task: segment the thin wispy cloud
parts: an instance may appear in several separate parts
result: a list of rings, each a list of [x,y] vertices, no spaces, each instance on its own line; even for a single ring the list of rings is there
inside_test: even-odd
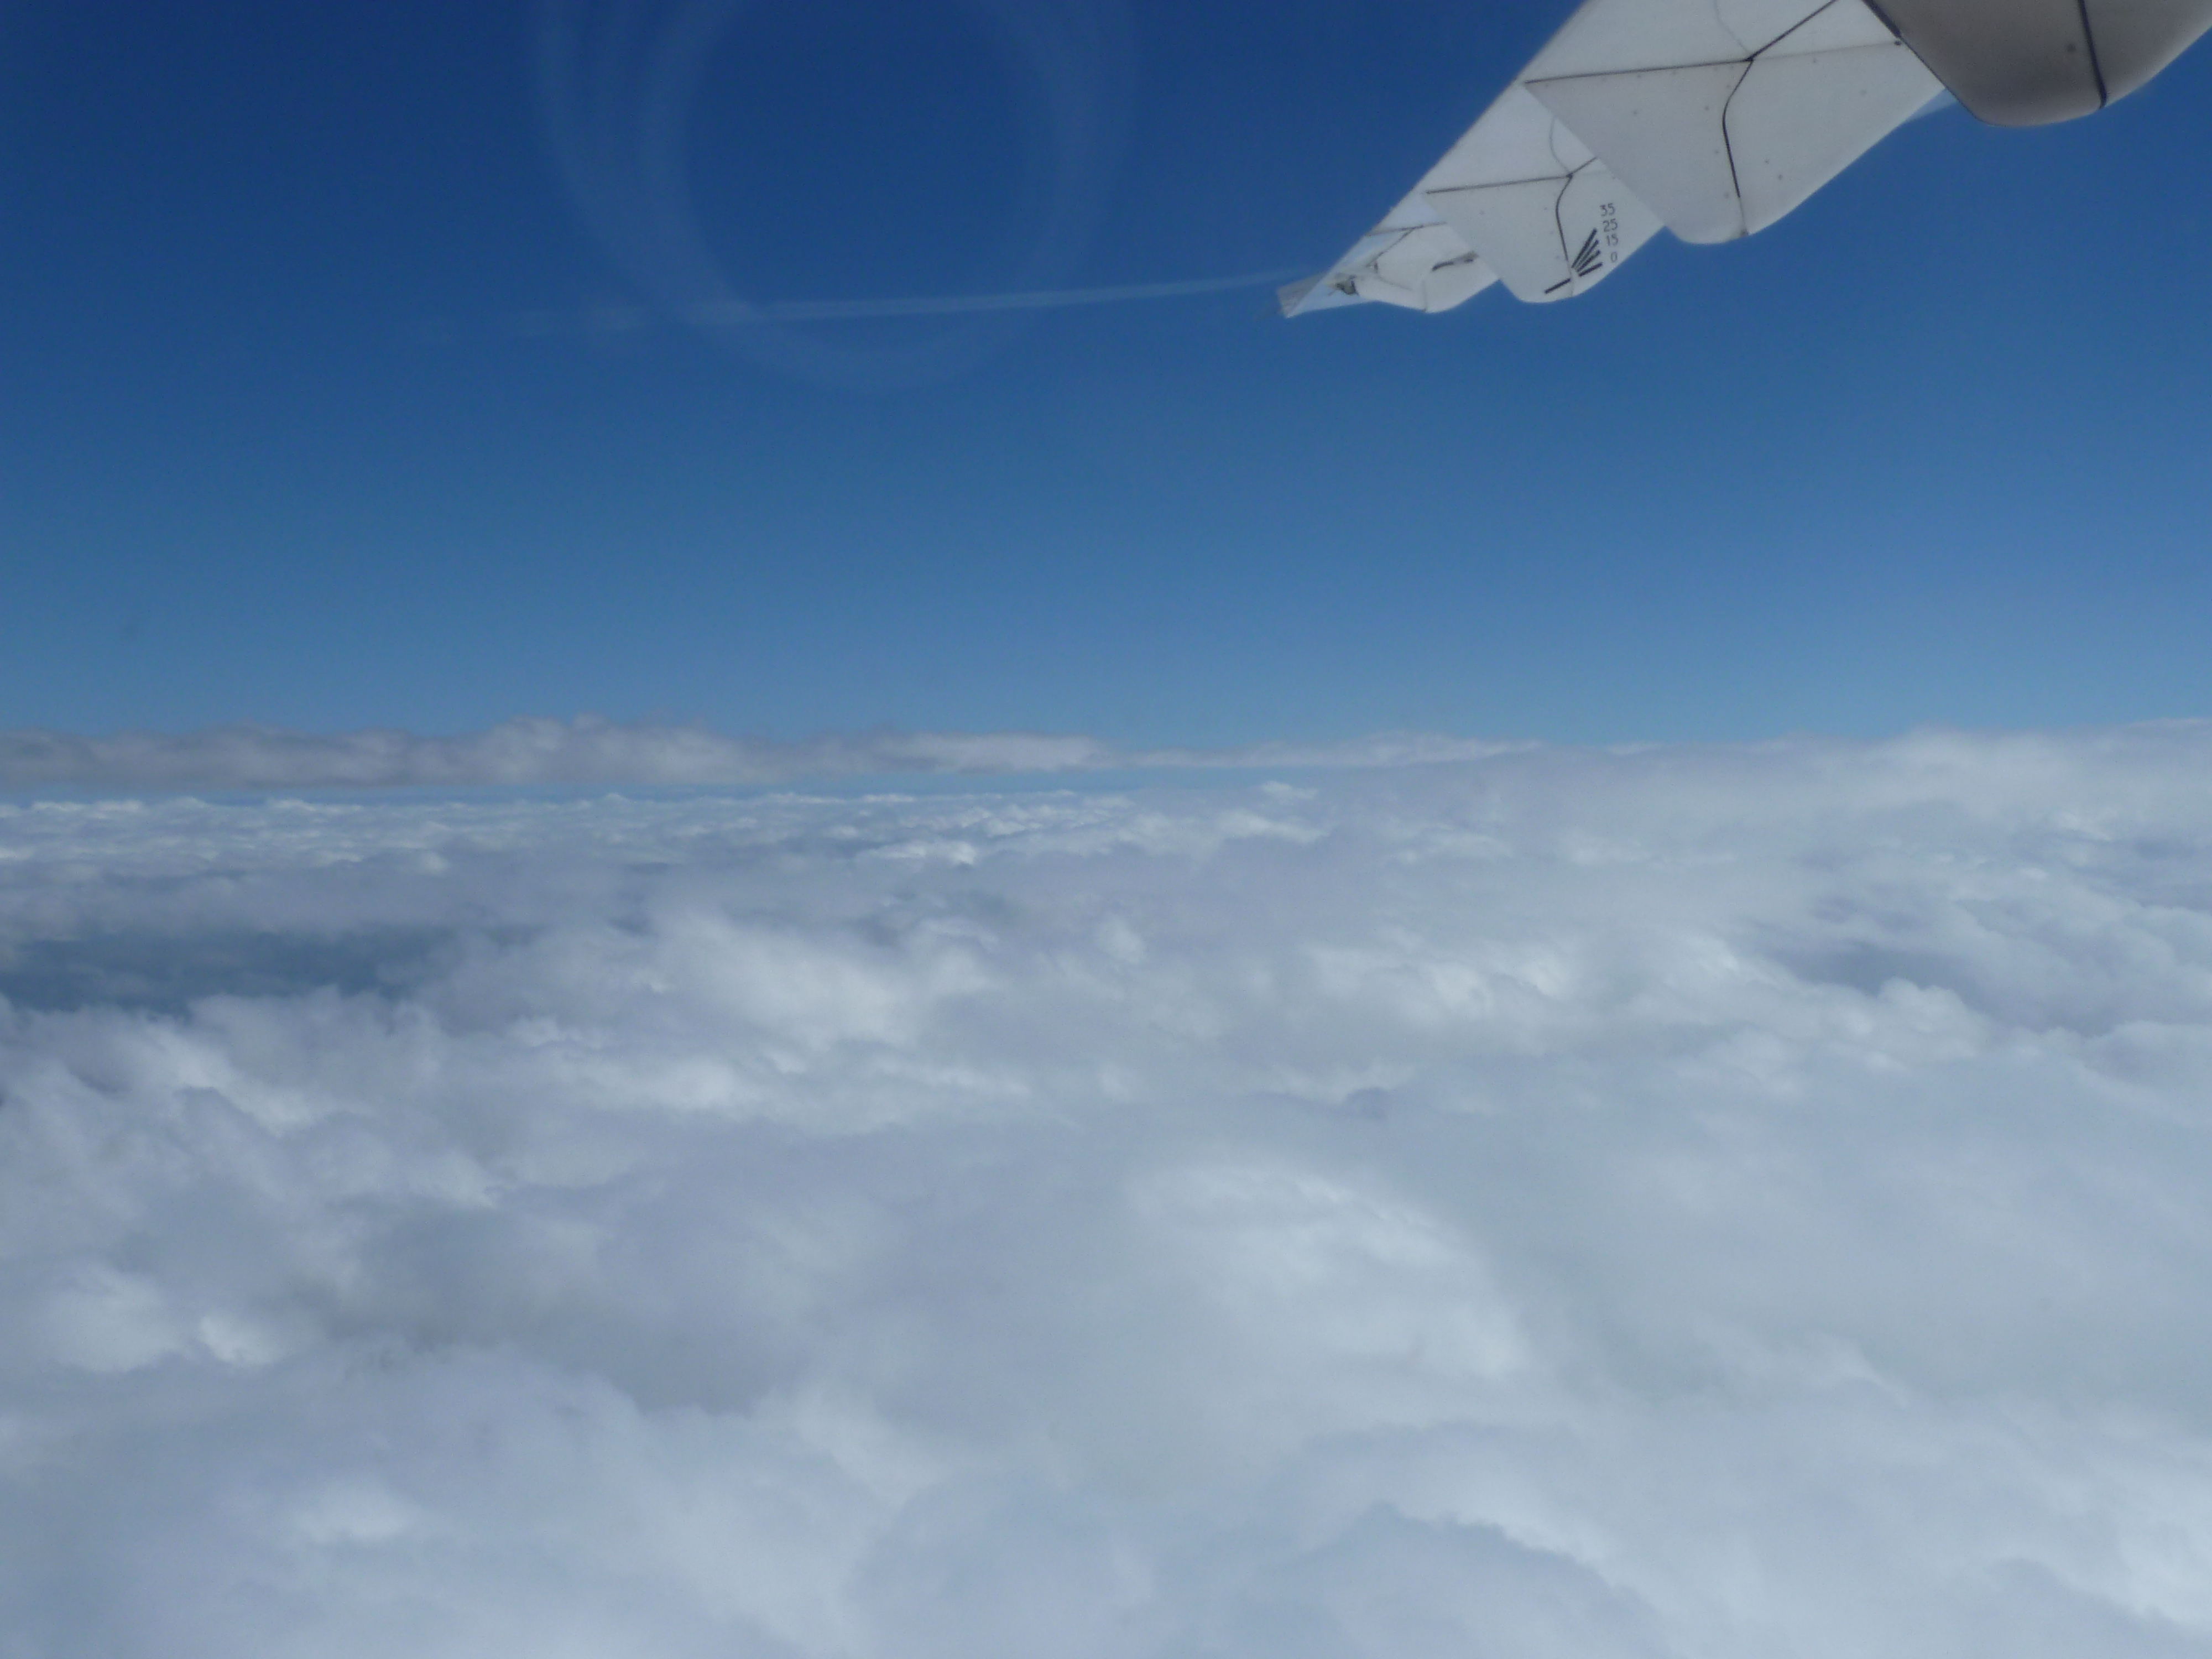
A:
[[[626,333],[647,329],[664,320],[709,330],[787,324],[850,322],[1058,310],[1182,299],[1273,288],[1298,274],[1293,268],[1239,276],[1048,290],[835,301],[750,301],[738,300],[686,306],[665,313],[643,306],[617,305],[570,308],[542,308],[514,313],[502,320],[509,331],[527,337],[581,333]]]
[[[753,794],[43,799],[0,804],[0,1632],[32,1659],[550,1653],[886,1659],[1036,1656],[1765,1659],[1765,1656],[2165,1659],[2212,1651],[2212,1361],[2198,1335],[2212,1226],[2212,732],[2168,727],[1609,753],[1549,750],[1132,787]]]

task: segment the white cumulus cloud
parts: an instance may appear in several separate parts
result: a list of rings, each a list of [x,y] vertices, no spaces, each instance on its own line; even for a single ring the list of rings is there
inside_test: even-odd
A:
[[[1422,745],[1244,754],[1134,785],[1079,775],[1131,758],[1063,738],[1059,759],[936,738],[947,768],[1075,770],[1067,788],[967,785],[957,793],[269,794],[318,784],[743,781],[725,740],[693,733],[711,766],[642,762],[665,732],[549,725],[464,740],[243,738],[237,752],[61,745],[62,762],[5,760],[16,783],[206,781],[261,794],[0,801],[0,1656],[12,1659],[485,1655],[1352,1659],[2212,1655],[2212,730],[2198,727],[1603,753]]]

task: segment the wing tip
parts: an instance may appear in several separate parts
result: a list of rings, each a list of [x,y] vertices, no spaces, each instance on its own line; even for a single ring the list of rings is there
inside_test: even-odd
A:
[[[1360,305],[1374,295],[1354,286],[1352,279],[1344,275],[1341,265],[1319,275],[1283,286],[1276,292],[1279,314],[1286,319],[1320,311]]]
[[[1327,273],[1322,273],[1285,284],[1278,289],[1276,296],[1280,314],[1284,319],[1291,319],[1298,315],[1308,300],[1325,279]]]

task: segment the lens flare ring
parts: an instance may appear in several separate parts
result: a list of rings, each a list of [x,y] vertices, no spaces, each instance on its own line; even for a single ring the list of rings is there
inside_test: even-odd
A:
[[[968,370],[1010,343],[1032,320],[1023,307],[883,313],[933,318],[919,337],[892,340],[831,337],[795,325],[809,310],[756,301],[740,292],[704,235],[690,178],[688,127],[714,52],[756,0],[544,0],[538,33],[538,80],[547,145],[584,220],[641,294],[666,315],[754,362],[807,380],[861,389],[893,389],[939,380]],[[1131,54],[1127,19],[1119,0],[959,0],[1006,43],[1042,118],[1051,179],[1006,287],[1042,290],[1064,283],[1076,270],[1099,222],[1116,166],[1129,103]]]

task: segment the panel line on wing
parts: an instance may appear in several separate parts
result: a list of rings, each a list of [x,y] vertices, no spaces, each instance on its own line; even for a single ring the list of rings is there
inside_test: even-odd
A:
[[[2110,94],[2100,61],[2094,31],[2089,15],[2087,0],[2076,0],[2081,22],[2082,37],[2086,46],[2088,65],[2094,81],[2100,110],[2110,104]]]
[[[1738,58],[1649,63],[1648,58],[1688,59],[1693,54],[1651,52],[1644,64],[1619,60],[1616,68],[1587,48],[1573,55],[1579,73],[1529,78],[1528,90],[1599,155],[1686,241],[1711,243],[1748,235],[1780,218],[1924,103],[1940,87],[1885,21],[1860,0],[1826,0],[1755,52]]]

